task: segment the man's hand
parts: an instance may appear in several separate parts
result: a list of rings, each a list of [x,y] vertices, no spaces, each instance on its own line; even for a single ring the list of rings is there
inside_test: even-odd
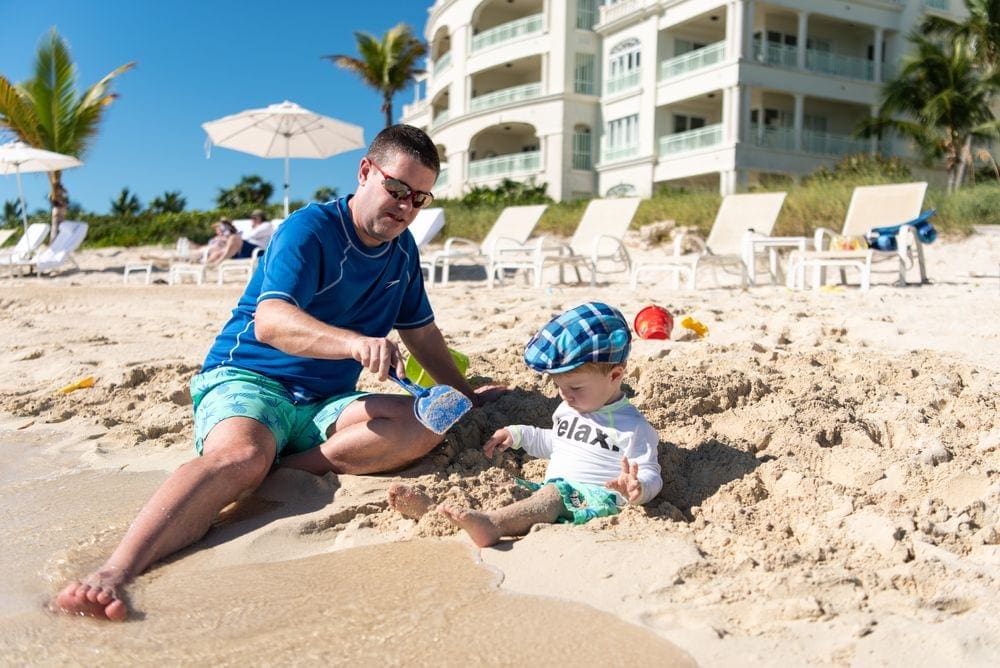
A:
[[[471,398],[475,407],[479,407],[496,400],[501,396],[510,391],[510,387],[499,385],[487,385],[475,389],[474,394]]]
[[[395,368],[397,375],[402,377],[406,372],[397,345],[389,339],[382,337],[359,337],[350,344],[351,357],[372,373],[378,376],[379,380],[383,381],[387,379],[390,368]]]
[[[492,458],[495,451],[503,451],[513,446],[513,439],[511,434],[507,428],[499,428],[493,435],[483,446],[484,455],[488,458]]]
[[[642,497],[642,485],[638,478],[638,464],[634,462],[630,463],[624,456],[621,461],[621,471],[619,477],[605,483],[605,487],[621,494],[631,503],[635,503]]]

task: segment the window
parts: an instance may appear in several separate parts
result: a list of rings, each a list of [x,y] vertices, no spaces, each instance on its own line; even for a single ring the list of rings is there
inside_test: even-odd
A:
[[[592,30],[597,23],[599,14],[598,11],[598,0],[577,0],[576,5],[577,16],[576,21],[576,28],[586,30]]]
[[[608,146],[612,148],[636,145],[638,144],[638,114],[628,116],[608,122]]]
[[[589,127],[579,125],[574,128],[573,139],[573,144],[572,167],[577,170],[588,170],[592,169],[592,135]]]
[[[596,56],[593,54],[579,54],[575,54],[574,81],[574,92],[582,94],[592,95],[596,94]]]
[[[706,125],[706,120],[702,117],[689,116],[681,114],[674,114],[673,118],[674,120],[674,133],[680,133],[701,128]]]
[[[632,38],[624,41],[615,46],[611,51],[608,69],[610,79],[614,79],[626,76],[634,71],[638,71],[640,67],[640,43],[638,39]]]

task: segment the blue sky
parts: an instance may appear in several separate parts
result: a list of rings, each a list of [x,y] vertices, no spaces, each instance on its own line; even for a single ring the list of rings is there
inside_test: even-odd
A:
[[[380,37],[396,23],[407,22],[422,39],[430,0],[347,0],[264,2],[245,0],[0,0],[0,73],[17,83],[29,77],[39,41],[53,26],[68,43],[78,70],[78,90],[82,90],[119,66],[135,60],[137,67],[117,77],[114,88],[120,97],[108,110],[97,141],[83,158],[85,166],[62,173],[71,200],[91,212],[106,213],[123,186],[138,195],[143,205],[166,191],[180,190],[190,209],[211,209],[219,189],[235,185],[243,175],[257,174],[274,186],[273,204],[282,200],[283,160],[259,158],[215,146],[206,160],[204,122],[247,109],[290,100],[310,110],[363,126],[366,143],[385,125],[378,95],[355,76],[320,57],[327,54],[357,54],[354,31],[364,31]],[[342,193],[353,192],[361,149],[322,160],[292,159],[290,199],[308,200],[319,186],[332,186]],[[48,183],[44,173],[23,175],[28,211],[47,206]],[[0,176],[0,201],[18,197],[14,176]],[[394,117],[398,121],[403,105],[414,101],[410,87],[394,98]]]

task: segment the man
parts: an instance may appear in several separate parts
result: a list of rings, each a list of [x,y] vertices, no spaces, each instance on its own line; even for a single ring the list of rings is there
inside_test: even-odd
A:
[[[395,328],[408,349],[434,379],[459,389],[478,405],[503,391],[495,386],[474,391],[458,370],[436,325],[424,288],[417,249],[411,235],[404,233],[420,207],[427,206],[440,167],[435,147],[425,132],[400,124],[380,132],[359,165],[356,195],[296,211],[275,233],[263,261],[209,353],[201,372],[190,381],[195,413],[195,448],[202,455],[177,469],[151,497],[107,561],[94,573],[65,587],[55,598],[55,607],[70,613],[124,621],[129,612],[119,590],[154,563],[201,539],[220,510],[258,487],[275,463],[321,475],[328,472],[358,474],[394,470],[422,457],[443,439],[421,425],[414,416],[412,397],[358,393],[355,384],[363,368],[385,380],[391,367],[403,375],[401,353],[387,335]]]

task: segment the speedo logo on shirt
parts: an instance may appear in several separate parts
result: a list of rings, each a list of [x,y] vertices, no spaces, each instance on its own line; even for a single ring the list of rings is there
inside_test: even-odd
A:
[[[557,435],[575,441],[599,446],[607,450],[619,452],[620,448],[614,443],[609,443],[609,434],[598,428],[593,428],[587,424],[579,424],[579,418],[575,417],[571,420],[561,419],[556,423],[555,431]]]
[[[389,281],[384,285],[385,289],[388,289],[393,287],[400,283],[400,279],[396,279],[396,280]]]

